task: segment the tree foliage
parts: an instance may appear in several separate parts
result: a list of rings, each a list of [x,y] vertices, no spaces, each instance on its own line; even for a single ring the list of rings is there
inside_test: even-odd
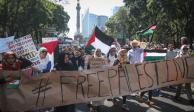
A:
[[[139,0],[124,0],[125,6],[121,8],[117,13],[116,15],[112,16],[106,24],[107,28],[106,32],[111,34],[111,32],[115,32],[111,35],[118,34],[119,30],[112,26],[118,23],[125,27],[122,31],[126,33],[127,37],[135,37],[136,33],[137,34],[142,34],[138,32],[141,31],[154,24],[157,24],[157,29],[155,33],[154,34],[154,41],[159,42],[165,43],[168,42],[178,42],[180,41],[180,37],[184,35],[188,37],[191,43],[193,42],[194,34],[194,1],[192,0]],[[124,23],[120,22],[119,22],[121,18],[125,21]],[[123,12],[123,8],[127,11]],[[126,13],[122,15],[118,13]],[[140,35],[138,36],[141,37]]]
[[[57,31],[66,32],[70,31],[67,25],[67,24],[70,18],[68,14],[64,11],[63,7],[54,3],[49,0],[0,0],[0,35],[3,36],[6,31],[9,35],[14,35],[17,37],[19,37],[30,33],[31,34],[35,37],[39,37],[39,36],[43,35],[44,30],[50,26],[53,26],[57,28]]]

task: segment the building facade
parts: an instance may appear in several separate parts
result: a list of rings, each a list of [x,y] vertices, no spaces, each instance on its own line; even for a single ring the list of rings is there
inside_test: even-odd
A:
[[[105,24],[108,19],[108,17],[106,16],[99,16],[95,14],[90,13],[89,10],[87,10],[82,17],[82,34],[84,38],[89,38],[89,37],[91,34],[95,26],[97,26],[100,28],[98,29],[105,30]]]
[[[114,8],[113,6],[112,14],[114,15],[119,11],[120,7],[119,6],[115,6]]]

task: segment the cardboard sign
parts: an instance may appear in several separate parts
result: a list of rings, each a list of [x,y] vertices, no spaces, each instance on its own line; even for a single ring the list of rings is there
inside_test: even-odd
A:
[[[71,104],[91,101],[95,101],[119,96],[128,95],[135,92],[140,92],[154,89],[171,85],[185,83],[194,81],[194,57],[189,57],[187,58],[180,58],[172,60],[152,62],[143,63],[139,64],[129,64],[121,66],[117,66],[109,68],[103,69],[96,69],[85,71],[80,72],[76,71],[59,71],[48,73],[38,77],[27,78],[26,75],[22,75],[21,80],[20,86],[16,89],[8,89],[4,87],[6,85],[1,85],[0,88],[1,93],[0,96],[0,109],[4,111],[20,111],[29,110],[37,108],[59,106]],[[6,78],[6,72],[1,73]]]
[[[90,70],[91,69],[103,68],[103,65],[104,67],[106,63],[104,62],[106,62],[105,58],[95,58],[93,57],[89,59]]]
[[[18,57],[22,57],[25,58],[29,60],[33,63],[33,66],[41,64],[40,63],[40,61],[38,51],[37,51],[33,41],[31,35],[26,35],[26,36],[13,40],[15,41],[10,42],[8,46],[11,51],[13,51]]]

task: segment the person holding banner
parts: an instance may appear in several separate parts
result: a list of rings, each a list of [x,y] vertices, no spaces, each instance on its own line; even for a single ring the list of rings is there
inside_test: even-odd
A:
[[[100,49],[96,49],[94,52],[93,56],[90,57],[90,59],[88,59],[88,64],[87,62],[88,66],[87,64],[87,69],[94,69],[99,68],[103,68],[104,65],[106,65],[106,60],[102,55],[102,53]]]
[[[118,53],[118,59],[114,61],[113,67],[114,66],[118,65],[119,67],[120,70],[121,68],[121,72],[123,68],[122,67],[123,64],[127,64],[127,50],[125,49],[121,49]],[[129,111],[129,108],[127,104],[126,103],[127,96],[121,96],[123,97],[123,101],[122,108],[128,111]],[[115,100],[114,98],[113,100]]]
[[[40,63],[36,68],[38,72],[36,73],[40,72],[42,73],[46,73],[50,72],[51,68],[51,61],[49,59],[48,52],[47,48],[43,47],[42,47],[37,51],[39,51]],[[33,110],[33,112],[38,112],[47,111],[51,111],[55,109],[51,107],[48,108],[38,109]]]
[[[17,58],[15,54],[14,53],[10,51],[11,52],[7,52],[3,54],[2,65],[3,70],[19,70],[24,69],[28,67],[31,67],[32,64],[33,63],[28,60],[23,58]]]
[[[190,56],[189,47],[188,45],[182,45],[180,51],[177,55],[176,58],[181,57],[189,57]],[[185,83],[185,87],[187,96],[189,100],[189,103],[193,105],[194,103],[194,101],[192,97],[191,83]],[[177,91],[176,92],[175,99],[178,100],[179,96],[180,98],[182,88],[182,84],[181,84],[177,86]]]
[[[144,49],[139,47],[140,43],[140,42],[136,40],[132,40],[134,41],[131,41],[130,46],[131,44],[132,49],[128,51],[128,56],[130,65],[131,64],[142,63],[144,60]],[[148,97],[148,103],[149,105],[153,103],[151,102],[152,98],[152,90],[150,90],[148,91],[148,95],[149,99]],[[141,92],[140,95],[140,101],[142,102],[143,101],[143,97],[144,95],[147,91],[143,92]]]
[[[55,67],[56,67],[56,70],[68,71],[72,71],[76,70],[76,69],[70,59],[70,55],[66,52],[61,54],[60,54],[59,58],[58,63]],[[59,106],[54,108],[54,112],[74,112],[75,110],[75,104],[70,104],[72,105]]]
[[[32,66],[32,62],[29,61],[29,60],[22,58],[17,58],[15,54],[14,53],[10,51],[11,52],[7,52],[3,54],[2,65],[2,70],[8,70],[15,71],[23,69],[25,69]],[[13,81],[19,78],[20,77],[15,77],[10,75],[5,79],[1,79],[1,82],[0,83],[12,82]]]
[[[101,50],[97,48],[94,53],[94,57],[93,55],[88,61],[88,68],[86,69],[94,69],[103,68],[106,63],[106,59],[102,56],[102,54]],[[99,112],[100,108],[99,107],[104,104],[104,101],[91,101],[89,105],[88,105],[91,111],[98,112]]]

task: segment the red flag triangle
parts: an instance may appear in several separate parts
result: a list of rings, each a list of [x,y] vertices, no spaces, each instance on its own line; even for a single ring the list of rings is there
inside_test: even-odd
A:
[[[54,41],[52,41],[40,44],[42,45],[40,46],[47,48],[49,54],[52,54],[53,53],[55,49],[58,44],[58,40]]]

